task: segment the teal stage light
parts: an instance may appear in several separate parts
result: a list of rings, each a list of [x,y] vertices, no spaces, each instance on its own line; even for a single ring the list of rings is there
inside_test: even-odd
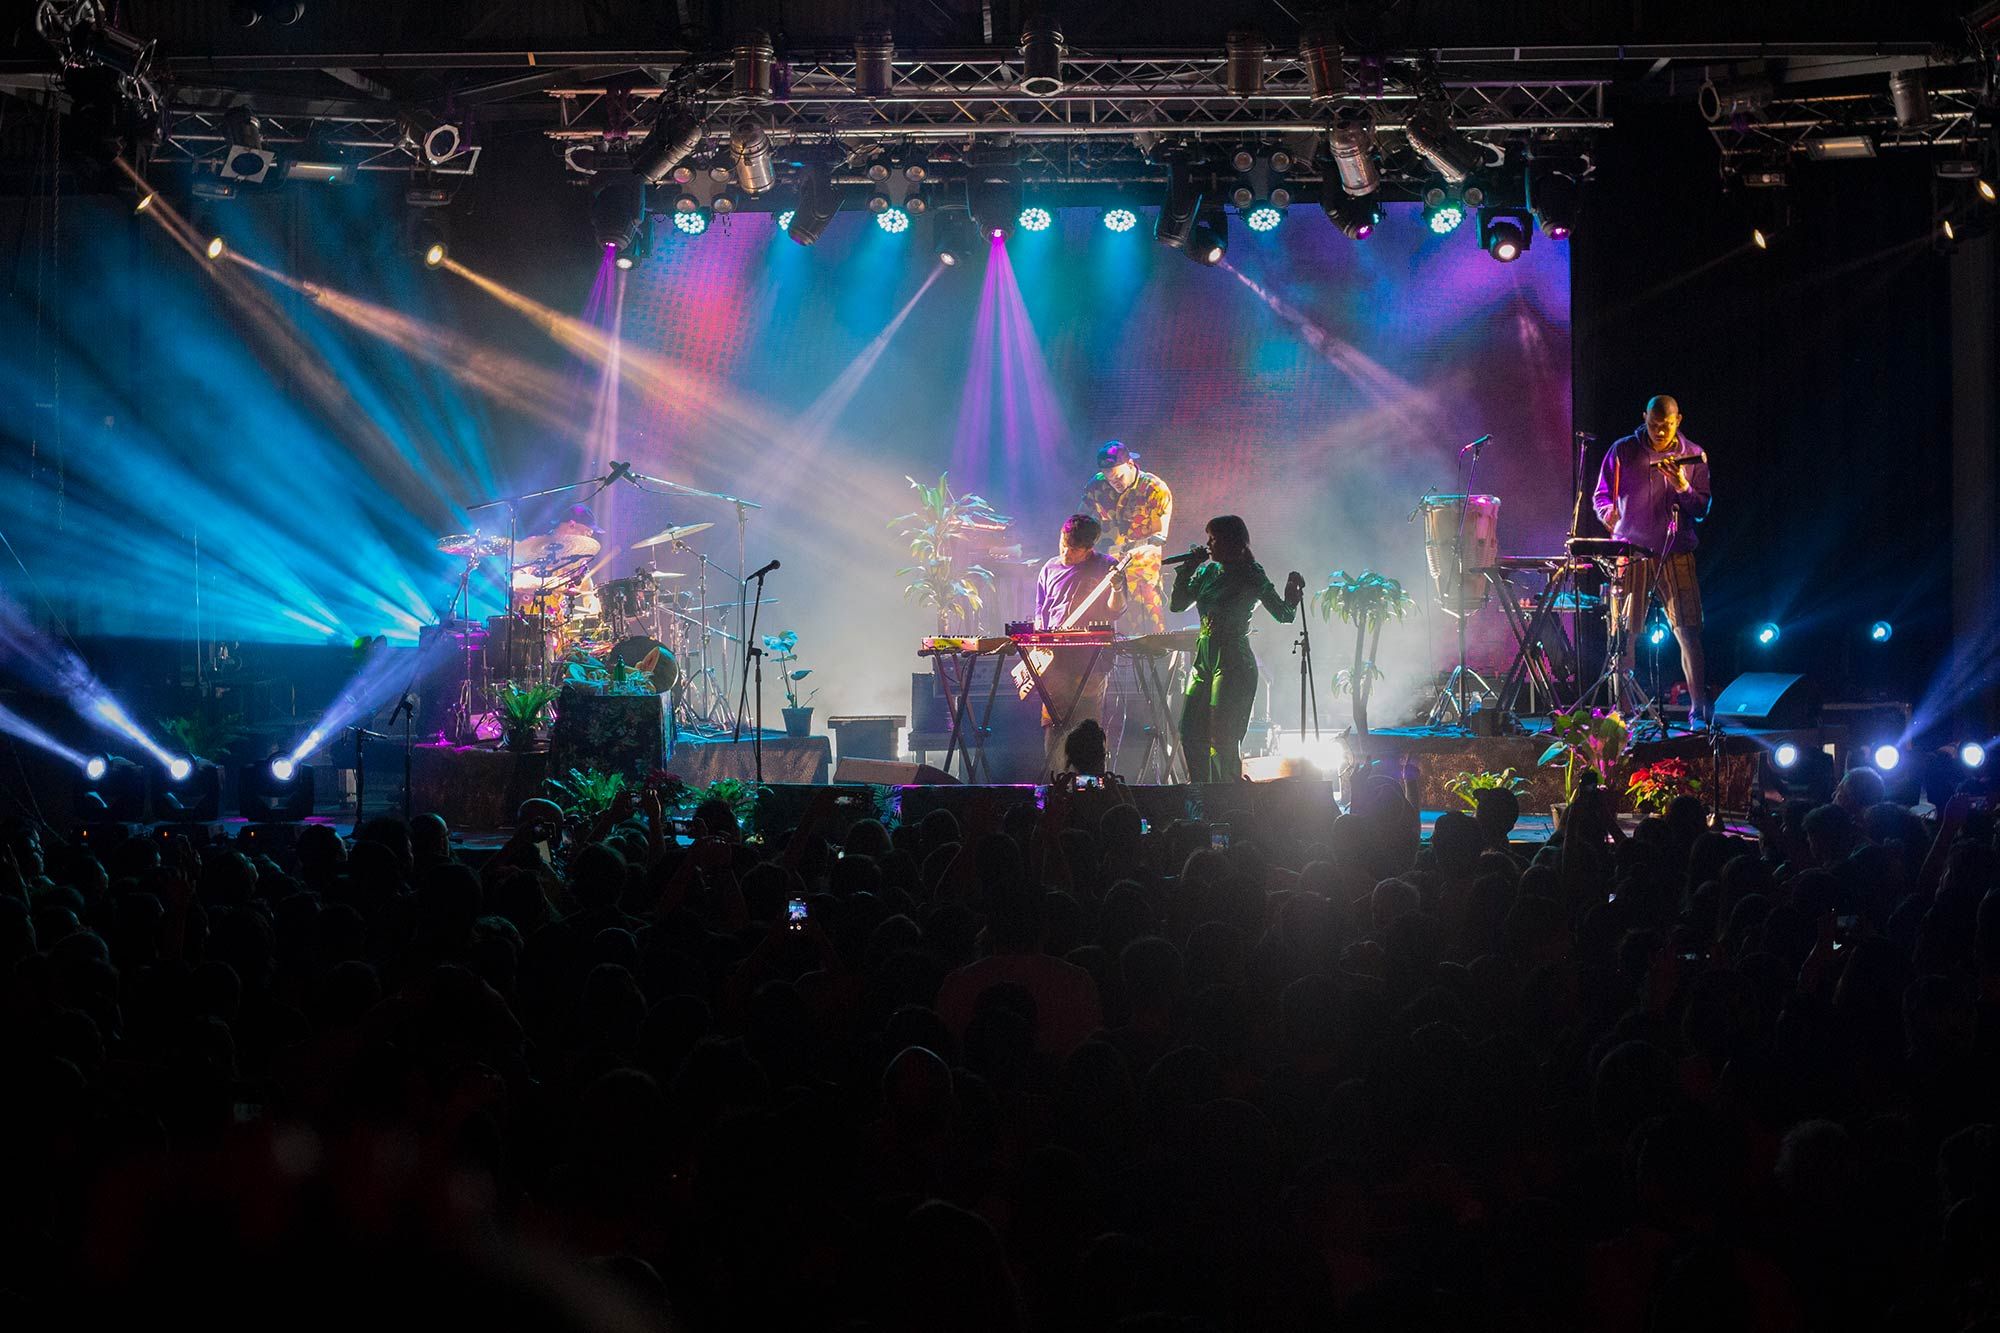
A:
[[[1871,625],[1869,631],[1869,638],[1871,642],[1879,644],[1888,642],[1892,638],[1894,630],[1892,624],[1885,620],[1878,620]]]
[[[781,232],[788,231],[795,215],[795,210],[787,209],[778,214],[776,220],[777,229]]]
[[[1780,627],[1774,623],[1766,622],[1758,627],[1754,635],[1755,642],[1761,647],[1769,647],[1775,644],[1780,637]]]
[[[1102,223],[1107,230],[1121,234],[1133,230],[1138,225],[1138,216],[1134,210],[1123,207],[1113,207],[1105,211],[1102,216]]]
[[[708,209],[697,207],[690,209],[678,209],[672,214],[675,227],[681,233],[688,236],[700,236],[708,230],[710,223],[710,214]]]
[[[1269,232],[1277,228],[1283,220],[1283,212],[1273,205],[1267,203],[1254,206],[1245,216],[1245,223],[1253,232],[1264,233]]]
[[[906,233],[910,226],[910,215],[901,207],[892,204],[875,214],[875,222],[884,232],[894,235]]]
[[[1038,205],[1030,205],[1021,209],[1017,218],[1018,225],[1023,230],[1030,232],[1040,232],[1048,230],[1052,226],[1053,216],[1049,209]]]

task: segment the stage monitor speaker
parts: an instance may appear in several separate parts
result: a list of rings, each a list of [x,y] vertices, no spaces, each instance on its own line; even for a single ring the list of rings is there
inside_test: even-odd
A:
[[[833,776],[834,783],[850,783],[903,786],[957,785],[959,780],[944,771],[926,764],[916,764],[880,759],[842,757]]]
[[[1819,687],[1804,674],[1769,672],[1750,672],[1737,676],[1715,700],[1714,713],[1718,722],[1762,729],[1804,728],[1818,725],[1820,708]]]

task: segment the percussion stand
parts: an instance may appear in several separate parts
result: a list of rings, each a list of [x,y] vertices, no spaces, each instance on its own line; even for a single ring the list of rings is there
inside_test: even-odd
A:
[[[1467,622],[1472,610],[1467,608],[1455,616],[1458,654],[1458,662],[1430,711],[1429,726],[1439,726],[1447,709],[1451,710],[1455,725],[1468,732],[1466,685],[1467,677],[1478,681],[1482,693],[1493,693],[1492,685],[1467,665]],[[1483,449],[1484,438],[1469,445],[1464,450],[1469,456],[1461,492],[1458,520],[1454,539],[1453,568],[1459,600],[1463,601],[1466,574],[1463,543],[1465,526],[1472,501],[1472,489],[1478,460]]]
[[[1605,670],[1579,697],[1578,707],[1590,706],[1601,693],[1608,709],[1625,717],[1635,719],[1650,713],[1664,736],[1665,729],[1657,710],[1657,703],[1640,684],[1629,658],[1632,635],[1625,632],[1620,622],[1624,595],[1622,578],[1612,559],[1593,557],[1609,588],[1619,588],[1618,596],[1604,598],[1607,630],[1607,658]]]
[[[733,577],[739,588],[737,643],[747,650],[751,645],[747,623],[750,611],[745,600],[747,524],[750,510],[761,510],[764,505],[731,495],[705,490],[628,469],[624,476],[642,489],[652,485],[682,496],[718,501],[734,506],[738,539],[738,564]],[[736,721],[727,715],[727,696],[720,691],[718,683],[713,697],[719,700],[723,709],[723,719],[717,725],[734,729]],[[730,665],[725,651],[722,665],[725,672]],[[703,557],[704,564],[723,572]],[[707,618],[704,610],[704,625]]]

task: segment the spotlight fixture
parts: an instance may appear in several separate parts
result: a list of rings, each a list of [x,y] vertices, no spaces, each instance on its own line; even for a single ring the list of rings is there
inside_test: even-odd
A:
[[[1957,756],[1960,763],[1968,769],[1978,769],[1983,767],[1987,757],[1986,747],[1978,741],[1967,741],[1958,747]]]
[[[1754,640],[1758,646],[1768,648],[1775,644],[1780,638],[1780,628],[1776,623],[1764,622],[1754,632]]]
[[[1765,79],[1753,78],[1705,82],[1697,91],[1697,106],[1704,119],[1713,125],[1725,119],[1748,121],[1758,116],[1771,101],[1774,93],[1772,84]]]
[[[1354,196],[1347,194],[1341,183],[1332,176],[1322,182],[1320,204],[1328,218],[1344,236],[1351,240],[1362,240],[1370,236],[1381,220],[1381,211],[1374,195]]]
[[[1564,172],[1544,171],[1529,174],[1528,183],[1528,201],[1535,220],[1542,230],[1552,240],[1567,240],[1574,230],[1580,201],[1581,186],[1577,178]]]
[[[743,35],[732,52],[732,91],[738,97],[757,100],[768,100],[772,94],[775,50],[768,32],[753,30]]]
[[[138,764],[120,757],[98,756],[87,760],[73,791],[73,803],[87,823],[138,821],[145,815],[148,792],[148,777]]]
[[[775,219],[777,230],[782,232],[788,231],[796,215],[796,209],[786,209],[777,214]]]
[[[1009,174],[992,174],[983,179],[976,177],[968,183],[968,209],[974,223],[989,239],[1010,239],[1023,211],[1020,182]]]
[[[1876,156],[1875,142],[1870,136],[1863,134],[1833,136],[1825,135],[1805,140],[1803,145],[1810,159],[1816,161],[1834,161],[1871,159]]]
[[[202,822],[218,818],[221,813],[222,782],[219,768],[214,763],[177,756],[167,770],[168,785],[153,784],[151,791],[154,818],[177,823]]]
[[[962,208],[946,207],[936,211],[934,225],[934,247],[939,262],[951,268],[970,262],[976,252],[976,237],[970,217]]]
[[[135,214],[146,212],[154,202],[157,197],[156,192],[148,189],[140,197],[134,207]]]
[[[1271,48],[1257,29],[1245,27],[1231,30],[1225,40],[1224,83],[1231,95],[1240,98],[1255,96],[1263,90],[1266,59]]]
[[[1265,233],[1276,229],[1284,219],[1284,211],[1267,201],[1255,204],[1244,216],[1245,225],[1255,233]]]
[[[1800,757],[1800,751],[1797,745],[1788,741],[1779,743],[1773,753],[1773,761],[1779,769],[1790,769],[1796,765]]]
[[[1225,257],[1228,243],[1228,216],[1220,202],[1214,202],[1204,207],[1193,229],[1186,252],[1190,258],[1206,266],[1219,265]]]
[[[691,108],[676,106],[662,112],[656,120],[631,161],[632,171],[649,185],[660,185],[673,170],[701,146],[706,126]]]
[[[276,155],[263,146],[260,122],[244,106],[230,108],[223,118],[223,131],[227,142],[217,172],[220,177],[250,184],[264,183],[277,161]]]
[[[82,766],[84,775],[91,782],[101,781],[108,771],[110,762],[106,756],[90,756]]]
[[[1374,156],[1375,138],[1372,121],[1364,108],[1350,105],[1341,109],[1329,134],[1328,141],[1341,188],[1350,197],[1360,198],[1376,194],[1380,183],[1380,169]]]
[[[1760,226],[1752,228],[1751,241],[1754,247],[1760,251],[1769,251],[1781,232],[1775,227],[1768,227]]]
[[[1901,753],[1898,746],[1887,743],[1875,745],[1870,754],[1872,766],[1884,773],[1892,772],[1899,767],[1901,760]]]
[[[243,817],[254,822],[301,821],[312,815],[314,803],[314,768],[299,761],[297,755],[279,755],[266,762],[243,765],[238,771],[238,810]]]
[[[686,236],[700,236],[710,228],[711,212],[696,202],[692,207],[684,208],[677,206],[672,216],[676,230]],[[682,198],[692,200],[688,195]]]
[[[1449,185],[1460,185],[1485,165],[1485,160],[1478,146],[1451,126],[1444,110],[1436,104],[1421,104],[1413,111],[1406,121],[1405,132],[1412,147]]]
[[[223,238],[219,236],[214,236],[208,242],[205,251],[207,258],[211,260],[218,260],[225,252],[226,248]]]
[[[1932,117],[1928,92],[1921,67],[1892,71],[1888,77],[1889,89],[1896,125],[1901,129],[1912,129],[1929,123]]]
[[[182,756],[171,756],[166,764],[166,773],[171,780],[178,783],[186,780],[194,773],[194,764],[189,758]]]
[[[428,268],[436,268],[442,265],[447,255],[447,248],[442,241],[431,243],[426,249],[423,256],[423,261]]]
[[[1171,248],[1186,249],[1190,240],[1202,198],[1201,192],[1195,185],[1185,163],[1174,163],[1169,166],[1168,182],[1155,227],[1155,239]]]
[[[1321,24],[1312,24],[1301,31],[1299,49],[1300,59],[1306,70],[1311,100],[1315,103],[1324,103],[1340,97],[1346,90],[1338,37],[1331,27]]]
[[[1531,247],[1533,228],[1532,216],[1524,209],[1486,208],[1479,211],[1480,246],[1496,261],[1506,263],[1514,262]]]
[[[615,252],[614,265],[622,271],[629,271],[639,262],[650,255],[653,243],[654,225],[652,213],[642,211],[640,227],[636,237],[630,244],[618,247]],[[706,226],[706,217],[703,216],[703,230]]]
[[[1872,643],[1881,644],[1889,642],[1893,636],[1894,630],[1892,623],[1885,620],[1877,620],[1869,626],[1868,637]]]
[[[1034,203],[1022,208],[1017,217],[1018,226],[1023,230],[1030,232],[1040,232],[1049,230],[1053,222],[1053,216],[1048,208]]]
[[[1996,202],[2000,197],[1993,182],[1984,178],[1979,178],[1975,187],[1978,194],[1983,201],[1990,204]]]
[[[1655,623],[1649,627],[1647,634],[1647,643],[1656,648],[1662,646],[1667,638],[1667,627],[1662,624]]]
[[[823,163],[813,162],[799,176],[797,205],[789,217],[780,221],[793,242],[803,245],[815,244],[839,209],[842,196],[832,177],[831,171]]]
[[[594,188],[590,206],[590,216],[595,240],[599,246],[612,246],[622,251],[628,249],[637,238],[644,213],[644,186],[637,176],[626,173],[608,173],[600,177]]]
[[[863,26],[855,41],[855,90],[862,98],[875,99],[888,95],[893,85],[895,45],[890,26],[880,22],[869,22]]]
[[[1465,203],[1462,197],[1434,186],[1426,193],[1422,216],[1430,232],[1435,235],[1446,235],[1456,230],[1465,221]]]
[[[1132,230],[1137,226],[1138,216],[1134,210],[1120,205],[1104,210],[1101,218],[1102,224],[1107,230],[1121,234]]]
[[[910,217],[903,207],[883,201],[885,206],[875,211],[875,220],[878,227],[883,231],[892,235],[902,234],[910,228]]]
[[[775,182],[770,142],[764,128],[753,119],[747,118],[738,122],[731,133],[730,150],[737,183],[747,194],[759,194],[769,190]]]
[[[270,761],[269,769],[270,775],[275,782],[284,783],[292,780],[298,766],[290,756],[280,755]]]
[[[1064,88],[1062,66],[1065,56],[1064,36],[1054,16],[1044,14],[1029,19],[1024,28],[1019,50],[1022,58],[1021,90],[1031,96],[1044,98],[1058,95]]]
[[[634,267],[635,261],[631,255],[619,254],[614,260],[614,266],[623,271],[628,271]]]

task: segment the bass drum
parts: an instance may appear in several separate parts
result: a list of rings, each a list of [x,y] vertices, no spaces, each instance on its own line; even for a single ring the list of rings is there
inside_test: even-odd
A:
[[[632,636],[619,641],[611,650],[610,659],[651,677],[656,693],[666,694],[673,690],[679,679],[678,663],[672,652],[657,640],[647,636]]]

